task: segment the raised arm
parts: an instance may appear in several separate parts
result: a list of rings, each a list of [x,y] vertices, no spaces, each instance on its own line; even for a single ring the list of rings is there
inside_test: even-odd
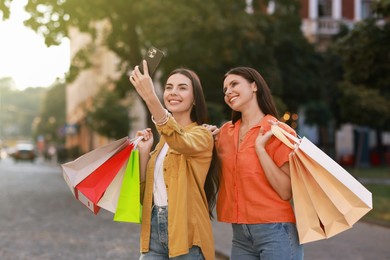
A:
[[[160,123],[165,122],[168,116],[167,110],[164,108],[155,92],[155,88],[153,84],[152,80],[148,72],[147,64],[145,60],[143,60],[143,64],[144,74],[141,73],[138,66],[133,70],[129,79],[140,96],[145,102],[149,110],[155,121],[155,122]]]

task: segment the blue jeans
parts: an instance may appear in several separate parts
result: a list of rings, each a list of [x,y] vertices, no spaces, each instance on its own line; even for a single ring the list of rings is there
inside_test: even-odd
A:
[[[139,259],[142,260],[166,260],[170,259],[179,260],[204,260],[200,247],[194,246],[190,249],[188,254],[177,256],[178,257],[169,258],[168,237],[168,207],[163,207],[153,206],[152,212],[151,227],[150,241],[149,248],[149,252],[146,253],[142,253]]]
[[[304,255],[303,246],[299,244],[298,236],[296,226],[294,223],[268,223],[264,224],[232,224],[233,232],[233,237],[231,253],[231,260],[253,260],[257,259],[266,260],[302,260]]]

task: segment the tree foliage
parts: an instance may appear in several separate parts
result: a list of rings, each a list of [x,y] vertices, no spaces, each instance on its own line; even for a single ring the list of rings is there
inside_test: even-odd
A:
[[[115,92],[103,90],[94,98],[94,110],[89,111],[87,118],[88,122],[94,131],[104,136],[115,139],[119,139],[123,137],[128,135],[130,123],[127,106],[121,104],[118,94]]]
[[[390,129],[390,62],[390,22],[382,17],[389,17],[390,1],[380,1],[376,10],[378,15],[358,23],[354,29],[337,43],[337,49],[342,58],[343,68],[345,73],[343,82],[339,86],[339,90],[341,94],[340,102],[341,116],[344,121],[386,130]]]
[[[279,107],[297,111],[298,106],[318,91],[311,91],[317,88],[315,71],[316,58],[312,49],[303,36],[300,27],[299,1],[283,0],[275,1],[274,13],[266,13],[266,0],[252,1],[250,6],[245,0],[214,0],[206,3],[200,0],[186,1],[167,0],[163,1],[147,0],[142,1],[124,0],[105,1],[101,0],[30,0],[25,8],[32,16],[24,23],[44,36],[47,45],[55,45],[60,43],[62,38],[69,36],[68,28],[73,27],[97,37],[96,22],[106,20],[111,26],[109,31],[105,32],[104,44],[118,56],[121,62],[118,67],[122,72],[122,76],[116,83],[116,89],[123,98],[129,89],[129,82],[127,78],[127,72],[140,62],[143,53],[149,46],[153,45],[167,52],[167,56],[161,64],[162,80],[175,67],[188,67],[195,70],[202,80],[206,98],[212,107],[227,108],[223,102],[222,81],[224,73],[232,67],[241,66],[249,66],[258,70],[267,81],[278,101]],[[88,65],[88,55],[83,55],[86,50],[80,50],[81,54],[76,55],[79,64]],[[69,78],[76,78],[78,70],[76,62],[72,62]]]
[[[24,90],[17,90],[14,86],[15,84],[11,78],[2,78],[0,81],[0,125],[1,137],[6,139],[9,138],[25,138],[29,139],[33,137],[32,131],[32,127],[34,120],[39,114],[40,106],[45,94],[45,88],[28,88]]]
[[[12,1],[13,0],[4,0],[0,1],[0,16],[1,14],[0,18],[2,18],[2,20],[8,19],[10,16],[10,5]]]
[[[66,121],[66,100],[65,83],[57,82],[47,89],[41,104],[39,115],[39,119],[34,127],[34,136],[43,136],[47,142],[52,142],[58,144],[62,144],[64,141],[64,128]]]

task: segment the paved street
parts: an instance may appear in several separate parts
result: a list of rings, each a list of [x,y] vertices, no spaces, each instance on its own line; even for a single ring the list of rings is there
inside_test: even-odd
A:
[[[59,167],[50,166],[41,162],[31,163],[27,162],[15,163],[8,159],[0,161],[0,259],[4,260],[31,259],[42,260],[51,259],[59,260],[120,259],[138,259],[139,253],[139,225],[128,223],[117,223],[112,220],[113,214],[102,209],[96,216],[74,198],[62,177]]]
[[[112,220],[113,214],[102,209],[96,216],[75,199],[63,179],[60,167],[54,164],[49,164],[40,160],[34,163],[26,162],[14,163],[10,158],[0,160],[0,260],[102,260],[113,259],[118,260],[125,259],[129,260],[138,259],[139,255],[139,225],[130,223],[119,223]]]
[[[139,225],[135,224],[114,222],[112,213],[102,210],[96,216],[74,198],[62,177],[62,173],[58,165],[38,161],[33,164],[28,162],[15,163],[9,159],[2,159],[0,165],[0,260],[74,260],[139,259]],[[335,259],[352,260],[390,260],[390,228],[359,222],[351,229],[330,239],[305,244],[305,260],[331,260]],[[230,225],[222,223],[213,222],[216,246],[216,250],[225,255],[229,255],[231,243],[231,232]],[[220,257],[217,259],[229,259]]]

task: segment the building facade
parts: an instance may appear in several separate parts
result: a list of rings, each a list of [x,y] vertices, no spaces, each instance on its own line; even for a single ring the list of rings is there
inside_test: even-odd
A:
[[[91,56],[91,66],[80,73],[75,81],[67,85],[67,128],[66,149],[78,148],[83,153],[111,141],[91,131],[88,125],[88,120],[87,111],[93,107],[93,98],[98,93],[101,88],[114,89],[113,81],[119,77],[118,68],[119,60],[114,53],[107,49],[102,43],[105,37],[105,33],[110,30],[110,25],[103,21],[95,24],[98,34],[96,39],[92,39],[88,34],[81,33],[75,29],[71,29],[70,33],[71,43],[71,54],[73,58],[79,50],[88,47],[90,58]],[[339,32],[343,25],[352,28],[355,23],[372,15],[371,6],[375,0],[301,0],[302,32],[311,43],[315,45],[317,50],[321,51],[325,50],[331,41],[333,36]],[[131,137],[137,129],[142,129],[146,127],[146,112],[136,94],[130,98],[134,99],[132,108],[129,108],[129,116],[135,118],[130,134]],[[341,133],[336,133],[336,139],[334,143],[343,145],[340,148],[336,147],[336,150],[341,152],[338,156],[353,153],[353,134],[350,127],[343,127]],[[271,13],[275,3],[270,0],[267,10]],[[312,132],[312,139],[315,139],[315,128]],[[340,135],[342,138],[337,140]],[[310,128],[306,131],[310,132]]]
[[[71,50],[71,59],[74,60],[77,53],[81,50],[86,50],[89,58],[90,65],[84,70],[80,72],[75,80],[67,85],[66,90],[66,102],[67,106],[66,111],[67,122],[66,133],[66,142],[65,146],[67,150],[72,151],[71,158],[112,141],[105,137],[99,135],[90,128],[88,112],[94,108],[93,99],[104,88],[113,91],[115,87],[114,82],[120,77],[119,64],[119,58],[103,44],[106,32],[110,30],[110,24],[105,21],[102,21],[94,24],[98,35],[93,39],[89,34],[83,33],[74,28],[70,28]],[[140,129],[145,127],[146,123],[144,119],[146,114],[141,103],[135,95],[130,95],[128,99],[134,99],[132,102],[132,108],[129,107],[129,117],[137,119],[132,124],[135,129]],[[131,87],[129,81],[129,88]]]
[[[334,35],[338,34],[342,26],[347,26],[348,28],[352,28],[354,24],[372,15],[372,5],[375,0],[301,0],[302,32],[310,42],[316,45],[317,50],[321,51],[325,50]]]

